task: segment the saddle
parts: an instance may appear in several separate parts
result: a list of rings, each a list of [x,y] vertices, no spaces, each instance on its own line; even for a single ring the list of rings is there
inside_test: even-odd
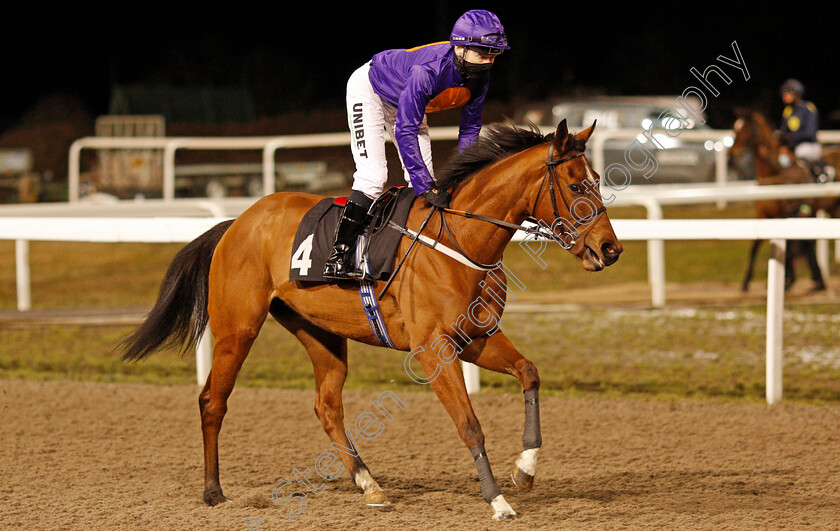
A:
[[[410,210],[416,197],[412,188],[392,187],[381,194],[369,209],[366,228],[357,240],[356,255],[358,264],[364,264],[371,277],[375,280],[389,277],[394,267],[394,259],[402,234],[388,226],[389,220],[401,226],[405,225]],[[312,207],[302,218],[295,235],[290,263],[290,281],[311,282],[335,282],[324,278],[323,273],[326,261],[331,252],[336,227],[347,197],[325,198]]]

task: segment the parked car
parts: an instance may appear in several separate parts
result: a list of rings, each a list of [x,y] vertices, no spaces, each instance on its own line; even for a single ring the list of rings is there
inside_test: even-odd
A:
[[[605,168],[614,163],[622,164],[631,172],[633,184],[689,183],[710,182],[715,180],[715,152],[731,145],[731,139],[700,141],[681,139],[679,135],[671,136],[665,133],[665,129],[677,129],[681,127],[680,121],[667,115],[660,119],[664,110],[671,109],[678,112],[687,125],[683,130],[711,130],[706,123],[700,123],[678,104],[677,96],[637,97],[614,97],[600,96],[590,98],[553,100],[527,106],[516,113],[515,118],[520,122],[531,122],[542,127],[553,127],[565,118],[571,130],[580,130],[589,126],[597,119],[595,135],[606,130],[625,129],[639,131],[638,139],[643,144],[650,141],[642,134],[652,130],[654,137],[665,149],[651,149],[655,154],[658,166],[656,173],[646,180],[641,172],[629,167],[625,160],[625,150],[633,143],[634,139],[611,139],[606,141],[604,147]],[[695,109],[701,107],[698,99],[687,99]],[[697,116],[705,122],[706,116],[701,114]]]

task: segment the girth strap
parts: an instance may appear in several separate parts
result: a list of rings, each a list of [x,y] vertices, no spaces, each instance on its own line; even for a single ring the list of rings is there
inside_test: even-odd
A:
[[[363,309],[373,332],[383,346],[396,349],[388,334],[386,326],[377,302],[377,298],[373,286],[373,282],[362,278],[359,289]],[[365,242],[366,236],[360,236],[361,240],[357,245],[355,258],[357,267],[363,270],[366,275],[370,273],[369,269]]]

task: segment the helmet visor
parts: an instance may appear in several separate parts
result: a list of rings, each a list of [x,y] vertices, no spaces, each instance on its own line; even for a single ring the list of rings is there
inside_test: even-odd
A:
[[[482,46],[467,46],[466,49],[473,50],[481,54],[486,55],[499,55],[504,52],[504,49],[486,47]]]
[[[479,37],[467,37],[453,36],[451,40],[456,41],[462,41],[466,43],[476,43],[476,48],[486,48],[488,51],[479,50],[483,53],[496,54],[501,53],[504,49],[508,49],[509,47],[505,33],[490,33]]]

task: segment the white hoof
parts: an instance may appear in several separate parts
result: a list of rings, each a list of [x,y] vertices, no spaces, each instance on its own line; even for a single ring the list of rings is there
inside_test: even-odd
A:
[[[493,520],[503,520],[516,518],[518,515],[506,501],[502,495],[500,494],[490,503],[494,511]]]
[[[525,473],[531,476],[535,476],[536,474],[537,457],[538,457],[539,448],[533,448],[522,452],[516,462],[516,466]]]
[[[531,490],[533,487],[534,479],[536,472],[537,457],[539,448],[534,448],[522,452],[516,461],[516,465],[512,474],[511,478],[515,486],[523,490]]]

